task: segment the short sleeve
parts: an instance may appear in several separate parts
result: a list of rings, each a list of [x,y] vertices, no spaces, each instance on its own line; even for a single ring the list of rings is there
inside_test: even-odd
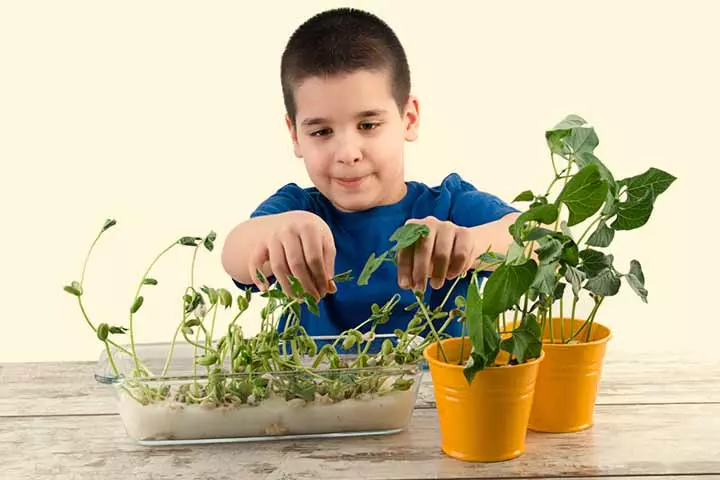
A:
[[[282,213],[297,210],[310,210],[310,205],[309,196],[306,190],[293,183],[291,183],[282,187],[258,206],[251,214],[251,218]]]
[[[453,199],[450,214],[450,221],[458,225],[466,227],[471,227],[488,223],[498,220],[506,215],[510,213],[519,212],[518,210],[493,194],[479,190],[469,183],[456,176],[453,187]]]

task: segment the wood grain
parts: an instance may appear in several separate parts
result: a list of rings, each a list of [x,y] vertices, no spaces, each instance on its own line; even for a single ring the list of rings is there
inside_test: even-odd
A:
[[[5,479],[143,479],[166,480],[185,474],[207,479],[337,479],[341,478],[394,479],[535,478],[664,475],[699,475],[720,474],[720,404],[692,405],[607,405],[598,407],[595,426],[590,430],[574,434],[553,435],[529,433],[526,453],[515,460],[493,464],[465,463],[446,456],[441,452],[436,410],[430,409],[416,410],[409,430],[393,436],[375,437],[151,448],[136,445],[127,438],[119,416],[0,417],[0,455]]]
[[[94,363],[73,362],[69,363],[36,363],[0,365],[0,416],[35,415],[108,414],[117,412],[113,395],[113,388],[107,385],[98,384],[93,377]],[[605,365],[597,401],[598,405],[623,404],[714,403],[720,402],[720,362],[695,361],[691,358],[639,356],[633,360],[609,357]],[[429,373],[426,372],[418,399],[417,408],[433,408],[435,404]]]

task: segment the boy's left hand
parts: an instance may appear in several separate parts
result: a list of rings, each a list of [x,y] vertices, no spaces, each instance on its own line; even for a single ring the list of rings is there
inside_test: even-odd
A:
[[[398,281],[401,288],[425,291],[427,279],[431,279],[430,283],[433,289],[441,288],[446,279],[452,280],[471,269],[474,263],[483,252],[480,248],[476,229],[459,226],[449,221],[441,221],[434,217],[410,220],[406,223],[412,223],[426,225],[430,231],[428,236],[419,240],[412,246],[398,252]]]

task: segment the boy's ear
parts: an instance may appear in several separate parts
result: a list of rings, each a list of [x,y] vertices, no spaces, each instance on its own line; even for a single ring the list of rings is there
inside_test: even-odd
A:
[[[290,117],[286,113],[285,118],[286,124],[290,134],[293,145],[294,153],[297,158],[302,158],[302,154],[300,148],[297,137],[297,132],[293,123]]]
[[[411,95],[408,99],[404,113],[405,135],[406,141],[413,141],[418,138],[419,118],[419,103],[416,97]]]

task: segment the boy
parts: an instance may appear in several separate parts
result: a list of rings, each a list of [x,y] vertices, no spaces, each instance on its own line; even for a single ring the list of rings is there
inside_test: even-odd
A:
[[[377,328],[376,333],[388,333],[397,328],[405,329],[412,314],[403,308],[415,302],[413,289],[425,291],[425,299],[433,308],[441,302],[456,277],[471,268],[478,257],[489,248],[503,254],[512,240],[507,230],[519,212],[494,196],[480,191],[453,173],[434,188],[404,178],[404,142],[417,139],[419,118],[418,101],[410,93],[410,75],[404,50],[392,30],[379,18],[360,10],[341,8],[320,13],[301,25],[291,36],[281,59],[281,79],[288,127],[296,156],[303,159],[314,188],[302,188],[293,183],[283,186],[229,233],[222,254],[223,267],[239,287],[267,288],[254,273],[259,269],[271,284],[276,279],[285,292],[290,292],[287,275],[296,276],[306,291],[319,299],[319,318],[303,307],[302,323],[310,335],[336,335],[367,320],[373,303],[382,305],[397,293],[402,297],[388,323]],[[355,281],[336,284],[330,280],[335,274],[351,269],[356,280],[371,252],[378,254],[394,245],[388,240],[396,229],[408,222],[427,224],[431,235],[399,253],[398,268],[386,261],[366,286],[358,286]],[[453,291],[465,295],[469,275]],[[460,324],[453,322],[446,333],[460,335]]]

